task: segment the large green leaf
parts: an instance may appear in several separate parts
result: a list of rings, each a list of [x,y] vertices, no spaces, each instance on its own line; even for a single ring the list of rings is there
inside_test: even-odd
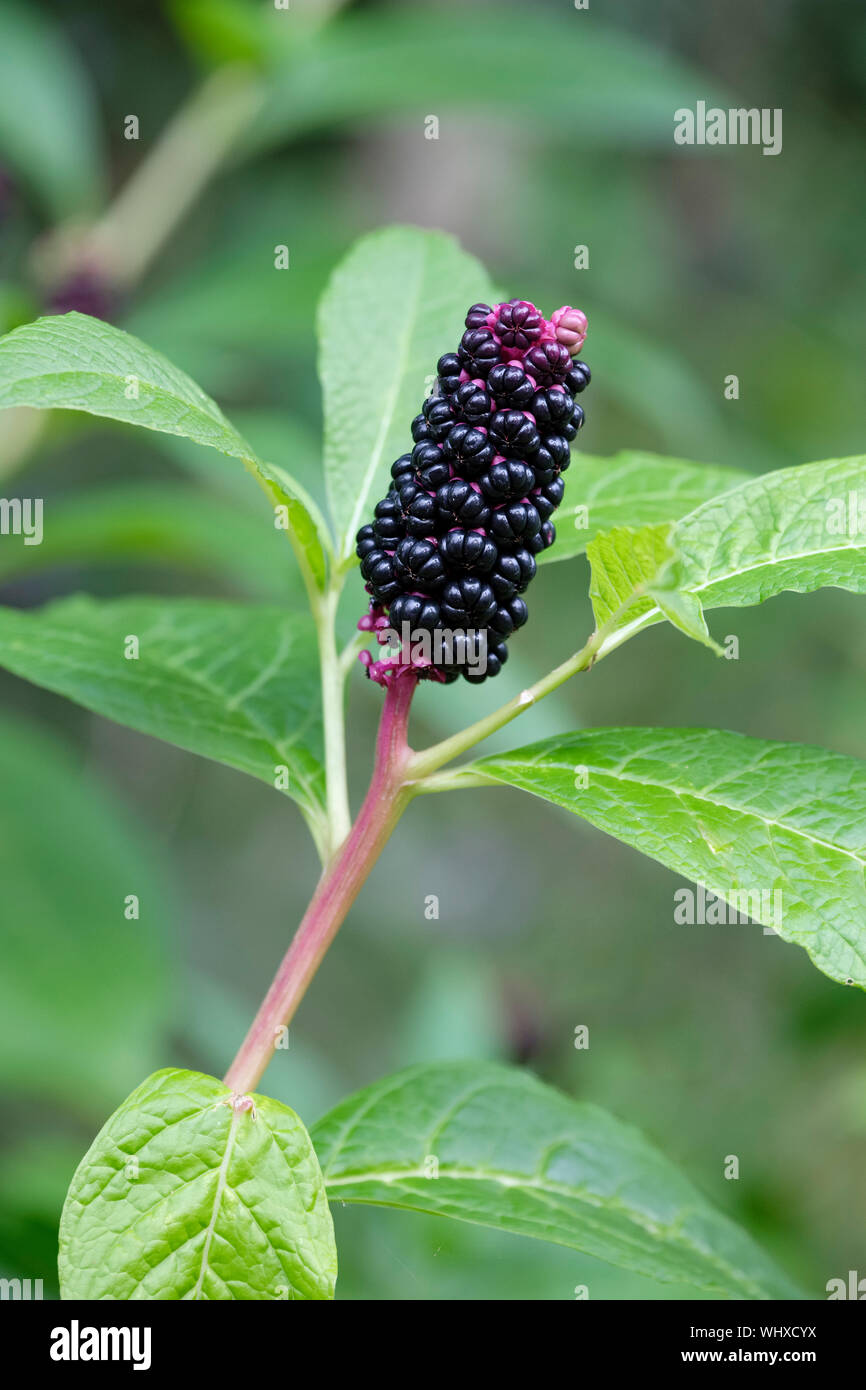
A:
[[[483,267],[447,235],[409,227],[396,227],[372,234],[358,242],[334,272],[319,307],[320,370],[325,408],[325,467],[330,505],[342,558],[353,554],[355,533],[387,486],[388,471],[395,458],[412,447],[410,423],[421,407],[440,355],[459,340],[465,314],[472,302],[488,299],[493,291]]]
[[[178,568],[189,573],[206,573],[229,581],[236,591],[269,600],[283,594],[303,603],[301,581],[290,553],[266,515],[254,490],[249,489],[255,508],[237,506],[219,494],[182,485],[155,482],[120,483],[91,488],[45,501],[45,535],[40,545],[26,545],[23,538],[6,537],[0,552],[0,580],[16,579],[66,566],[140,565]]]
[[[673,558],[670,540],[671,527],[667,522],[638,529],[623,527],[598,534],[586,545],[591,567],[590,595],[597,628],[606,630],[608,641],[625,629],[636,629],[645,615],[655,614],[666,617],[672,624],[693,638],[718,648],[709,637],[700,604],[691,595],[675,590],[656,592],[650,597],[649,589],[656,577]]]
[[[669,536],[673,560],[662,567],[654,585],[650,579],[641,587],[652,590],[655,603],[640,602],[628,627],[634,632],[661,620],[665,606],[673,602],[706,608],[752,606],[786,590],[804,593],[829,585],[866,593],[866,456],[795,466],[758,477],[704,504],[674,524]]]
[[[575,1102],[524,1072],[476,1060],[416,1066],[375,1084],[344,1101],[313,1128],[312,1135],[331,1200],[370,1203],[440,1214],[562,1244],[662,1281],[677,1281],[724,1296],[753,1299],[797,1296],[795,1288],[750,1239],[709,1203],[640,1133],[592,1105]]]
[[[132,1093],[99,1133],[72,1180],[61,1221],[59,1267],[63,1299],[180,1300],[330,1299],[336,1279],[336,1252],[331,1218],[318,1161],[306,1130],[293,1110],[258,1094],[244,1105],[232,1104],[232,1092],[215,1078],[177,1068],[156,1072]]]
[[[134,827],[108,794],[78,765],[67,746],[36,727],[6,718],[0,724],[0,877],[3,903],[0,932],[0,1086],[56,1099],[88,1114],[115,1102],[145,1069],[156,1064],[168,1013],[169,975],[165,937],[167,897],[159,862],[142,829]],[[138,917],[127,917],[129,894],[138,899]]]
[[[40,12],[40,7],[3,0],[0,4],[0,50],[4,62],[0,89],[0,155],[37,194],[50,214],[57,218],[94,211],[102,192],[102,153],[96,108],[83,64],[66,40],[56,19]]]
[[[766,741],[720,730],[623,728],[580,731],[472,763],[471,774],[518,787],[566,808],[674,870],[704,885],[742,914],[774,928],[779,936],[804,947],[817,967],[834,979],[866,987],[866,763],[815,747]]]
[[[557,543],[537,557],[540,564],[569,559],[584,552],[588,543],[598,534],[620,526],[637,527],[678,520],[703,503],[748,480],[749,475],[741,470],[662,457],[639,451],[623,451],[608,459],[576,453],[569,471],[564,475],[565,491],[563,501],[555,516]]]
[[[101,602],[81,595],[32,611],[0,610],[0,665],[117,722],[248,773],[274,786],[277,766],[289,768],[287,792],[301,807],[315,832],[321,822],[323,795],[315,633],[310,619],[278,608],[252,607],[220,601],[135,598]],[[125,657],[129,636],[138,640],[138,658]]]
[[[516,120],[579,135],[582,141],[621,148],[624,143],[669,148],[674,110],[699,98],[724,100],[717,88],[714,98],[706,80],[662,51],[575,14],[572,7],[555,16],[536,6],[498,4],[495,19],[483,8],[464,5],[453,7],[410,8],[392,5],[382,13],[351,14],[328,25],[312,42],[298,46],[293,58],[275,69],[263,109],[249,138],[254,145],[270,144],[307,129],[407,112],[416,123],[421,140],[425,113],[440,114],[443,140],[459,112],[479,106],[499,120]]]
[[[73,313],[41,318],[0,338],[0,409],[17,406],[70,409],[129,423],[167,434],[181,436],[244,461],[274,504],[286,507],[285,526],[300,561],[319,588],[324,584],[329,543],[325,522],[303,488],[283,471],[261,462],[207,394],[163,356],[124,331],[85,315]]]

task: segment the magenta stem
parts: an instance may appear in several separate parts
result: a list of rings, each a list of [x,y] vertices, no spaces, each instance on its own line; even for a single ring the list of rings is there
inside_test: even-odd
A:
[[[418,679],[412,672],[399,675],[387,689],[377,740],[375,767],[367,795],[350,833],[325,872],[242,1045],[225,1076],[225,1084],[239,1094],[254,1090],[271,1060],[280,1035],[293,1016],[323,958],[411,796],[404,778],[411,754],[407,739],[409,710]]]

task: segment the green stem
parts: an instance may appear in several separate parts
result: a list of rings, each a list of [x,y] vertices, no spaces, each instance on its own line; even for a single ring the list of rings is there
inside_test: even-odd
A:
[[[425,778],[519,716],[574,675],[589,668],[598,656],[606,635],[604,627],[593,634],[581,650],[537,682],[492,713],[447,739],[413,755],[407,770],[407,777],[414,782]],[[445,789],[442,783],[427,790]],[[461,786],[470,785],[464,777],[460,782]],[[422,792],[426,788],[421,785],[416,789]]]
[[[344,669],[337,649],[335,626],[342,581],[334,578],[326,591],[311,598],[318,636],[325,752],[326,794],[329,834],[328,857],[333,856],[348,835],[351,824],[347,783],[344,708]]]
[[[261,80],[254,71],[241,67],[225,67],[212,73],[172,119],[102,218],[86,236],[85,253],[104,266],[118,283],[131,284],[139,279],[176,226],[197,199],[257,111],[264,95]]]

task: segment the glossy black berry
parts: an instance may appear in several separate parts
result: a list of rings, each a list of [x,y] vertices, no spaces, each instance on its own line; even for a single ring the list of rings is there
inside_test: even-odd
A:
[[[448,353],[440,357],[437,366],[438,378],[442,392],[446,395],[452,394],[457,388],[461,380],[462,362],[456,353]]]
[[[475,479],[487,470],[495,455],[495,450],[489,440],[486,430],[464,423],[457,423],[450,429],[443,443],[443,456],[448,460],[455,472],[460,473],[467,478]]]
[[[432,541],[425,539],[406,538],[398,544],[393,559],[393,569],[395,577],[404,589],[419,590],[427,594],[434,594],[446,580],[446,570],[437,545]]]
[[[391,604],[389,615],[391,626],[398,629],[406,621],[411,629],[420,628],[431,632],[442,625],[442,610],[437,602],[427,597],[414,593],[400,593]]]
[[[427,422],[435,440],[441,440],[454,422],[455,418],[449,399],[443,397],[433,396],[426,400],[422,409]]]
[[[525,592],[536,574],[537,556],[555,542],[553,517],[564,496],[563,474],[570,464],[570,443],[583,423],[583,411],[574,398],[590,383],[590,368],[570,355],[582,342],[586,322],[581,312],[565,307],[547,321],[530,302],[516,299],[506,304],[470,306],[459,345],[438,359],[436,386],[410,424],[411,447],[391,465],[391,487],[355,540],[362,576],[374,608],[360,626],[381,633],[385,625],[397,629],[405,653],[407,624],[411,654],[407,662],[421,675],[449,684],[460,675],[475,684],[499,673],[508,658],[508,639],[528,620]],[[400,661],[390,650],[378,661],[363,652],[369,674],[385,685],[395,678]],[[420,630],[432,636],[427,656],[415,651],[413,634]]]
[[[567,347],[556,341],[547,340],[529,348],[524,359],[527,371],[536,381],[540,388],[563,383],[572,366],[572,359]]]
[[[535,485],[535,477],[531,468],[523,460],[508,459],[494,465],[480,478],[479,485],[484,496],[491,504],[520,499],[528,495]]]
[[[439,552],[446,569],[451,575],[458,576],[462,573],[486,573],[491,570],[497,560],[499,552],[496,546],[489,538],[479,531],[456,528],[445,533],[440,543]]]
[[[537,392],[533,398],[531,409],[540,429],[546,433],[553,433],[568,438],[566,429],[570,424],[575,407],[574,399],[571,394],[563,389],[549,387]]]
[[[538,386],[516,362],[493,366],[487,378],[488,388],[498,407],[512,407],[520,409],[527,408]]]
[[[458,355],[465,369],[471,377],[486,377],[491,368],[500,361],[501,347],[488,327],[477,328],[467,328],[461,340]]]
[[[587,363],[580,361],[575,361],[564,379],[564,383],[569,391],[573,394],[580,394],[590,382],[591,376],[590,368]]]
[[[492,310],[491,306],[481,303],[476,303],[470,307],[465,318],[465,325],[467,329],[486,326],[487,320],[492,315]]]
[[[438,529],[440,533],[454,527],[469,529],[486,526],[490,518],[490,509],[483,496],[470,482],[458,478],[446,484],[437,491],[435,499],[435,516]]]
[[[494,510],[490,518],[489,529],[491,536],[505,548],[514,548],[527,543],[541,531],[541,519],[534,505],[524,502],[508,503]]]
[[[499,410],[490,418],[489,433],[490,439],[499,453],[509,456],[524,458],[534,453],[540,446],[540,436],[534,421],[521,411],[514,409]]]
[[[441,614],[450,627],[473,628],[486,627],[489,620],[496,611],[496,601],[491,587],[481,577],[468,576],[446,582],[441,594]]]
[[[471,380],[463,383],[458,387],[451,399],[452,408],[456,417],[461,421],[477,427],[487,425],[491,410],[491,398],[485,388]]]

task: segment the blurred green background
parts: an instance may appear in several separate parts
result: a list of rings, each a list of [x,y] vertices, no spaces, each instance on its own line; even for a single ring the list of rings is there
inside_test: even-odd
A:
[[[96,307],[164,352],[215,396],[256,448],[320,493],[314,307],[330,268],[360,233],[397,220],[445,228],[485,261],[502,289],[551,308],[570,301],[589,313],[586,450],[597,455],[632,447],[759,471],[863,450],[866,12],[841,0],[598,3],[359,4],[293,2],[289,12],[242,0],[130,0],[117,10],[83,0],[0,5],[0,331],[60,306]],[[348,1091],[410,1062],[463,1055],[510,1059],[640,1125],[721,1206],[744,1224],[815,1294],[852,1267],[865,1274],[866,1028],[863,999],[818,975],[803,953],[754,927],[675,926],[673,875],[566,815],[503,790],[422,799],[404,820],[312,987],[264,1086],[311,1122]],[[53,696],[3,675],[0,726],[0,1089],[0,1273],[41,1279],[53,1295],[57,1216],[70,1175],[108,1111],[154,1066],[178,1063],[220,1074],[230,1060],[316,881],[315,856],[298,813],[259,783],[94,718]],[[232,459],[85,418],[9,414],[0,441],[0,492],[45,498],[45,544],[0,537],[0,599],[25,607],[68,592],[196,594],[301,602],[292,560],[253,484]],[[712,725],[866,755],[864,607],[853,595],[826,591],[714,616],[714,636],[739,635],[740,660],[721,661],[662,626],[498,736],[500,748],[566,728],[610,723]],[[341,1298],[571,1298],[580,1283],[597,1299],[689,1296],[543,1244],[399,1212],[336,1208]],[[591,628],[584,560],[540,571],[530,624],[494,685],[421,690],[413,735],[418,747],[483,714],[571,652]],[[697,100],[784,109],[784,150],[675,148],[672,112]],[[137,185],[141,202],[102,262],[82,238],[132,178],[160,166],[159,137],[168,130],[174,180]],[[357,672],[349,691],[353,797],[364,787],[381,696]],[[219,159],[220,117],[242,95],[231,152]],[[364,604],[360,578],[352,580],[342,618],[347,632]],[[141,896],[138,922],[104,912],[130,892]],[[289,246],[290,270],[274,273],[274,246]],[[727,1154],[740,1157],[739,1181],[722,1178]],[[590,1025],[590,1050],[574,1049],[576,1025]],[[739,376],[740,400],[723,398],[727,374]],[[439,920],[423,915],[429,893],[440,898]],[[424,139],[427,116],[439,117],[439,140]],[[589,247],[589,268],[574,269],[577,245]],[[128,115],[139,117],[139,140],[124,138]]]

